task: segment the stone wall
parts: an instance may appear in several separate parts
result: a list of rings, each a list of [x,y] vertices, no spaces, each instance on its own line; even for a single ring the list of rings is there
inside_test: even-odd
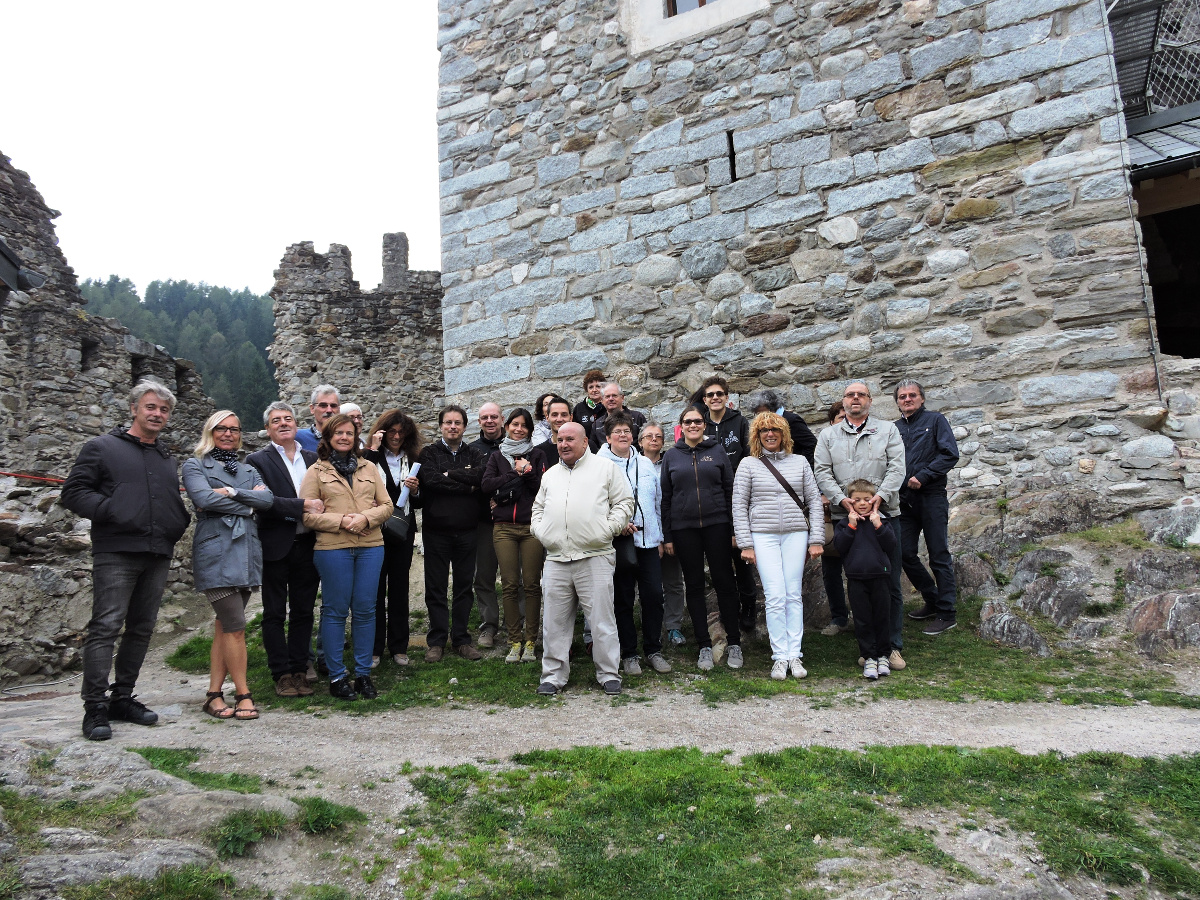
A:
[[[342,245],[332,244],[327,255],[316,253],[312,242],[295,243],[284,253],[273,289],[276,335],[270,351],[282,397],[296,407],[302,421],[307,422],[310,392],[317,384],[330,383],[339,388],[343,401],[354,400],[365,410],[367,426],[384,409],[398,405],[423,425],[436,421],[436,412],[443,402],[441,299],[440,273],[408,270],[408,244],[404,233],[384,235],[384,278],[379,290],[364,293],[353,278],[350,251]]]
[[[785,389],[791,406],[816,424],[849,379],[867,379],[877,396],[876,413],[895,417],[888,393],[901,376],[918,377],[955,427],[964,458],[950,478],[962,501],[992,506],[976,525],[997,517],[996,499],[1086,489],[1098,517],[1164,504],[1200,476],[1195,413],[1199,367],[1188,360],[1155,360],[1153,315],[1124,160],[1124,123],[1101,0],[890,0],[840,3],[766,0],[705,7],[743,13],[691,37],[635,56],[631,31],[646,0],[441,0],[439,125],[446,393],[467,403],[501,395],[509,406],[555,388],[577,399],[581,372],[596,365],[625,384],[632,405],[671,419],[704,375],[723,371],[737,392],[761,385]]]
[[[128,422],[128,392],[139,377],[154,376],[176,392],[179,402],[165,436],[179,459],[188,455],[212,406],[191,363],[174,359],[162,349],[135,338],[115,320],[87,315],[74,274],[57,245],[52,221],[59,213],[48,208],[26,174],[12,167],[8,158],[0,154],[0,235],[27,267],[47,277],[45,285],[28,293],[0,290],[0,471],[64,478],[82,445],[92,437]],[[88,524],[56,504],[59,490],[55,483],[0,475],[0,682],[54,674],[76,662],[81,635],[90,613],[90,565]],[[191,600],[190,534],[180,542],[165,600],[164,629]]]

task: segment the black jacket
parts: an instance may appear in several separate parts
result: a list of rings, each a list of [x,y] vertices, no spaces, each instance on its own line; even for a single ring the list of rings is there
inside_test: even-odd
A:
[[[482,484],[482,491],[489,499],[495,497],[497,504],[491,511],[491,522],[530,525],[532,506],[540,488],[542,477],[548,468],[542,444],[532,448],[528,456],[532,469],[524,475],[517,475],[505,455],[497,452],[488,457]]]
[[[588,400],[585,398],[576,405],[573,412],[573,421],[583,426],[586,434],[590,440],[592,427],[594,420],[605,412],[605,407],[599,402],[593,407],[589,405]]]
[[[959,451],[949,423],[941,413],[928,410],[923,405],[909,417],[902,417],[895,422],[904,444],[906,469],[905,480],[900,492],[902,502],[908,494],[946,490],[946,475],[959,461]],[[908,479],[915,476],[922,484],[920,492],[913,492],[907,485]]]
[[[880,529],[875,529],[869,520],[859,520],[857,529],[850,528],[848,519],[839,520],[835,525],[834,543],[842,559],[842,565],[847,578],[861,580],[891,576],[890,554],[895,550],[896,542],[893,530],[888,524],[888,518],[881,515],[882,523]]]
[[[385,479],[385,487],[390,499],[396,504],[403,485],[394,481],[391,470],[386,461],[386,456],[383,449],[376,450],[364,449],[362,454],[363,458],[374,464],[383,471]],[[390,537],[386,528],[382,530],[386,546],[391,545],[401,546],[415,542],[416,526],[415,510],[416,504],[410,493],[409,508],[409,529],[407,538],[403,542]]]
[[[793,443],[793,452],[804,457],[809,463],[811,469],[815,466],[814,453],[817,443],[817,438],[801,417],[795,413],[786,410],[781,414],[789,426]]]
[[[477,448],[469,444],[461,444],[457,454],[452,453],[441,438],[422,449],[418,461],[422,464],[418,476],[420,490],[412,502],[423,510],[423,530],[438,532],[462,532],[474,530],[479,522],[481,485],[486,459]]]
[[[665,542],[673,542],[672,529],[696,528],[732,522],[731,515],[734,474],[729,458],[713,438],[706,438],[695,448],[690,448],[682,438],[664,456],[660,472],[662,489],[661,514]]]
[[[743,457],[749,453],[749,422],[739,411],[727,408],[719,424],[713,423],[709,416],[709,412],[706,407],[704,411],[705,423],[705,436],[717,438],[729,459],[735,472]]]
[[[151,553],[164,556],[172,555],[174,546],[189,526],[190,516],[181,498],[177,463],[161,440],[146,445],[120,427],[111,432],[88,441],[75,461],[61,492],[60,503],[77,515],[91,520],[92,552]]]
[[[273,503],[269,509],[256,512],[255,517],[264,560],[274,562],[282,559],[288,555],[296,538],[296,525],[302,521],[304,500],[298,498],[291,475],[276,449],[269,445],[263,449],[248,455],[245,461],[258,470],[264,483],[272,491]],[[317,453],[302,449],[297,442],[297,448],[302,455],[306,468],[312,466],[317,460]]]
[[[481,434],[477,439],[469,444],[482,454],[485,464],[492,454],[498,450],[504,439],[505,435],[503,430],[499,437],[493,441],[488,439]],[[479,522],[483,524],[492,524],[492,517],[487,492],[481,491],[480,495],[479,516]]]
[[[606,426],[607,410],[602,407],[602,413],[593,419],[589,440],[589,444],[594,453],[607,443],[606,434]],[[623,407],[622,412],[632,420],[633,426],[633,446],[637,446],[641,428],[645,426],[647,420],[644,414],[635,410]]]

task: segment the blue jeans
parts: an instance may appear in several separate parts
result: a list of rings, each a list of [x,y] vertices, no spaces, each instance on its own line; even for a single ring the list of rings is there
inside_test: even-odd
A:
[[[903,568],[912,583],[922,595],[927,606],[936,609],[938,618],[954,621],[956,617],[956,585],[952,558],[948,546],[948,499],[945,491],[911,491],[901,501],[902,546]],[[922,531],[925,536],[932,576],[922,563],[918,554],[918,542]]]
[[[321,576],[322,596],[320,634],[331,683],[347,676],[347,669],[343,662],[346,618],[351,615],[351,635],[356,676],[370,675],[375,632],[375,616],[380,573],[385,553],[383,546],[314,551],[314,562]]]

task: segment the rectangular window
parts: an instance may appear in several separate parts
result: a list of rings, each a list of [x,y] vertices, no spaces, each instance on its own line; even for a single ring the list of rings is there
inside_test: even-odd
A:
[[[669,17],[697,9],[706,5],[716,2],[716,0],[667,0],[667,16]]]

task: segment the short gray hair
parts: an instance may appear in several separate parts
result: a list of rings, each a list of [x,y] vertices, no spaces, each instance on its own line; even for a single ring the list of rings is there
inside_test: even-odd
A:
[[[745,409],[752,412],[757,410],[761,407],[767,407],[772,413],[776,412],[785,405],[784,400],[778,392],[770,389],[763,389],[751,392],[742,404]]]
[[[362,414],[363,410],[357,403],[350,402],[340,404],[339,412],[350,415],[352,411]]]
[[[336,387],[328,384],[320,384],[313,389],[310,398],[310,405],[316,404],[319,398],[324,395],[331,394],[338,396],[340,402],[340,393]]]
[[[620,396],[624,397],[624,391],[621,385],[617,382],[613,381],[609,381],[603,385],[602,390],[606,390],[609,386],[617,388]]]
[[[147,393],[153,393],[161,400],[167,403],[169,408],[172,412],[177,402],[176,396],[159,381],[152,379],[143,379],[135,384],[130,393],[129,398],[131,407],[137,406],[143,396]]]
[[[915,387],[923,400],[925,399],[925,393],[923,387],[917,380],[906,378],[899,381],[895,387],[893,393],[893,401],[898,400],[898,394],[902,388]]]
[[[295,410],[291,405],[283,401],[275,401],[266,408],[263,413],[263,421],[264,425],[268,424],[271,413],[277,411],[285,411],[295,419]]]

